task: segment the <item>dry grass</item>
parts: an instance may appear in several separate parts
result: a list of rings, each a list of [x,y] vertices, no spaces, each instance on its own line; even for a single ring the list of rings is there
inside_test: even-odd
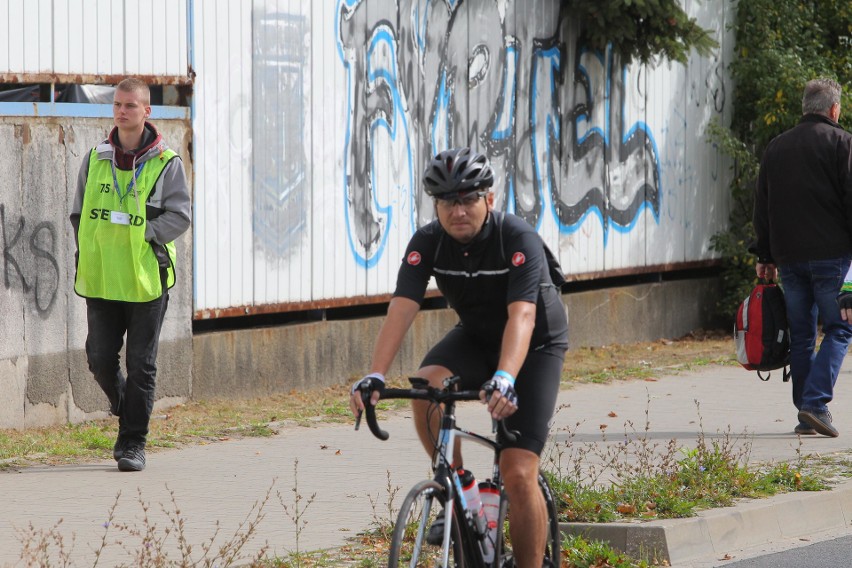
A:
[[[707,331],[699,330],[677,339],[661,339],[657,341],[582,348],[569,351],[566,356],[563,381],[570,383],[598,382],[603,383],[616,380],[657,377],[697,366],[711,364],[736,364],[734,347],[731,334],[719,331]]]
[[[288,423],[304,425],[347,422],[352,420],[348,406],[348,383],[337,386],[243,400],[220,400],[190,401],[153,416],[148,447],[152,449],[210,443],[249,436],[271,436]],[[572,349],[567,353],[563,381],[566,386],[581,382],[598,382],[657,377],[702,364],[726,364],[733,361],[733,344],[728,334],[719,332],[697,332],[676,340],[662,339],[658,341],[600,347]],[[18,468],[34,464],[80,463],[110,457],[117,426],[114,418],[74,425],[67,425],[20,431],[0,429],[0,468]]]

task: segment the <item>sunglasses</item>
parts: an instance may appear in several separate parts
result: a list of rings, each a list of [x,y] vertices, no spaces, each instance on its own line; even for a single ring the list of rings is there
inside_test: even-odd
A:
[[[466,209],[473,208],[481,198],[487,195],[487,191],[477,191],[468,193],[463,196],[458,196],[450,199],[437,197],[436,200],[437,206],[443,210],[452,210],[456,205],[460,205]]]

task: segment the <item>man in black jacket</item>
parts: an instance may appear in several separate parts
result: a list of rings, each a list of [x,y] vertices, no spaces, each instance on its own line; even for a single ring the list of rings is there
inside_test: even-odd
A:
[[[757,239],[757,276],[772,281],[779,273],[784,287],[791,337],[791,364],[794,404],[799,411],[795,433],[839,436],[827,407],[833,396],[833,388],[852,335],[852,327],[846,316],[852,305],[852,293],[842,289],[852,258],[852,135],[839,126],[841,86],[831,79],[815,79],[806,84],[803,97],[803,116],[796,126],[773,139],[766,148],[762,159],[755,198],[754,223]],[[819,349],[815,351],[818,317],[825,335]]]

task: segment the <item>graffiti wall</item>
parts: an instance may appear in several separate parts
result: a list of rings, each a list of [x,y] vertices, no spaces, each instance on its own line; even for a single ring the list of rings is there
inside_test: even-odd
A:
[[[251,230],[250,245],[239,251],[240,261],[227,260],[234,247],[219,235],[207,234],[200,243],[199,265],[230,266],[250,259],[252,280],[223,290],[222,283],[197,282],[196,309],[209,316],[213,309],[266,304],[300,306],[387,294],[394,288],[396,269],[410,234],[433,218],[433,205],[421,189],[420,177],[430,156],[452,146],[471,146],[488,155],[497,174],[497,207],[521,216],[540,231],[572,276],[648,270],[710,259],[709,238],[727,223],[727,163],[702,135],[710,120],[728,121],[730,81],[726,68],[733,42],[725,27],[733,15],[729,1],[685,2],[685,10],[714,32],[721,46],[710,58],[692,56],[686,65],[661,61],[649,65],[627,64],[610,50],[591,50],[579,40],[579,28],[556,0],[335,0],[304,6],[281,0],[255,0],[252,9],[252,45],[242,60],[252,66],[251,123],[250,210],[232,212]],[[219,116],[234,111],[223,104]]]
[[[87,332],[85,300],[73,292],[76,244],[68,217],[80,167],[92,147],[103,140],[112,125],[112,120],[59,117],[6,117],[0,117],[0,308],[0,388],[0,428],[33,427],[106,416],[108,403],[88,370],[84,350]],[[163,328],[159,362],[162,370],[158,377],[158,399],[179,400],[189,396],[191,385],[191,241],[188,236],[178,239],[178,282],[171,291],[169,308]],[[165,138],[183,156],[188,156],[189,121],[156,121]]]

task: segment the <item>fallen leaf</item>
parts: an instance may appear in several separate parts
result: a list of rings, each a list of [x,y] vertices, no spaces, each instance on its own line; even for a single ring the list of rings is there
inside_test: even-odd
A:
[[[730,554],[726,554],[719,560],[729,560],[733,559],[733,555],[732,557]]]
[[[341,455],[341,450],[338,449],[335,453],[335,455]]]
[[[614,411],[610,411],[608,415],[610,417],[617,417],[617,415]]]
[[[621,514],[633,514],[637,511],[633,505],[625,503],[618,503],[616,510]]]
[[[600,424],[599,427],[600,430],[604,430],[609,426],[606,424]]]
[[[657,378],[649,377],[648,377],[644,379],[646,383],[647,382],[657,382],[658,380]]]
[[[323,445],[320,446],[320,449],[323,450],[328,449],[328,446],[323,444]]]

